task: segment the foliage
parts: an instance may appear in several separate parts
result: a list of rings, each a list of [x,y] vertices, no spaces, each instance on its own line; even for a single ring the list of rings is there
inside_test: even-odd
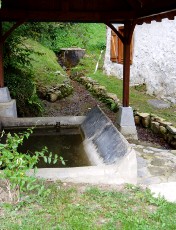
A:
[[[42,110],[43,110],[42,105],[38,98],[36,94],[36,88],[31,74],[29,71],[25,71],[25,69],[21,69],[13,68],[11,67],[10,69],[6,69],[5,82],[5,83],[8,87],[11,94],[12,98],[16,98],[17,104],[18,115],[23,116],[29,116],[27,117],[33,116],[37,116],[37,115],[41,114]]]
[[[30,55],[34,52],[31,48],[22,45],[25,39],[20,35],[25,32],[20,28],[15,31],[9,36],[4,45],[4,64],[5,84],[10,90],[12,97],[17,100],[18,115],[25,116],[40,115],[42,111],[42,105],[37,96],[35,87],[32,75],[31,60]],[[4,31],[8,30],[12,25],[12,23],[3,23],[3,27]]]
[[[100,49],[105,49],[106,43],[105,37],[104,35],[105,27],[103,24],[89,23],[91,24],[83,23],[42,23],[34,22],[32,23],[26,23],[25,25],[26,31],[31,31],[26,33],[26,35],[31,38],[39,42],[45,46],[51,49],[57,53],[61,48],[78,47],[84,48],[89,50]]]
[[[36,178],[33,176],[28,176],[27,174],[29,170],[34,169],[34,175],[37,169],[36,165],[41,157],[45,162],[50,164],[53,160],[54,165],[58,159],[58,155],[53,156],[51,152],[48,153],[47,146],[39,152],[37,151],[31,156],[27,153],[25,154],[18,152],[18,147],[23,144],[24,139],[29,137],[29,135],[33,133],[32,129],[27,129],[27,131],[17,134],[12,135],[8,132],[5,144],[0,143],[0,167],[4,169],[0,174],[0,178],[4,180],[9,196],[10,202],[20,202],[22,193],[28,191],[37,190],[38,196],[44,192],[45,188],[37,183],[36,182]],[[62,157],[61,159],[63,163],[64,162]],[[46,155],[47,152],[47,157]]]

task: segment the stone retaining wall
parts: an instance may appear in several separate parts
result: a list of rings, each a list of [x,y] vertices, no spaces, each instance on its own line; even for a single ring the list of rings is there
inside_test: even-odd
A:
[[[145,128],[150,128],[153,133],[161,135],[169,145],[176,149],[176,127],[173,126],[172,123],[166,121],[162,118],[158,117],[157,115],[146,113],[142,113],[134,111],[135,125],[140,125]],[[110,93],[108,93],[105,87],[100,85],[99,84],[98,82],[94,80],[89,77],[81,76],[72,76],[73,80],[75,80],[81,83],[82,84],[91,92],[102,101],[106,103],[110,108],[113,111],[117,111],[120,105],[120,101],[117,97],[116,94]]]
[[[116,94],[112,93],[108,93],[105,87],[100,85],[99,84],[98,82],[89,77],[83,76],[71,76],[72,79],[77,81],[79,82],[86,87],[87,90],[89,91],[101,101],[105,103],[111,110],[115,112],[117,111],[119,106],[120,106],[120,100],[118,99]]]
[[[145,113],[134,112],[135,123],[136,125],[140,125],[145,128],[150,128],[153,133],[158,134],[165,139],[166,142],[174,148],[176,148],[176,127],[173,126],[172,123],[166,121],[162,118],[158,117],[158,116],[153,114]]]
[[[64,83],[62,84],[61,84],[53,86],[48,87],[46,86],[42,86],[38,85],[37,88],[37,93],[39,97],[39,98],[44,99],[48,100],[46,101],[54,102],[58,100],[68,96],[69,95],[73,92],[73,87],[68,83]]]

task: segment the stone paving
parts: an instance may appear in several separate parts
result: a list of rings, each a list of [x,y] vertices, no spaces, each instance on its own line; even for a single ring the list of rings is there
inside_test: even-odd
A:
[[[138,169],[138,184],[147,184],[145,185],[167,182],[176,182],[176,150],[168,150],[151,147],[133,144],[131,144],[134,149],[135,149],[137,157]]]
[[[138,185],[139,185],[150,188],[150,189],[154,195],[155,196],[164,196],[167,200],[172,202],[176,202],[176,150],[168,150],[162,149],[146,146],[131,144],[134,149],[135,149],[137,157],[138,173]]]

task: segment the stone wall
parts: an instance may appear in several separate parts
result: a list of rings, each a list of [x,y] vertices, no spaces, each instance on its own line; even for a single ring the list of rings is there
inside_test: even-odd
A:
[[[88,91],[89,91],[101,101],[105,103],[113,112],[117,111],[120,104],[120,100],[117,98],[116,94],[112,93],[108,93],[105,87],[100,85],[99,84],[98,82],[89,77],[83,76],[71,76],[72,79],[77,81],[79,82],[86,87]]]
[[[134,33],[134,48],[133,63],[131,66],[131,84],[141,84],[145,83],[147,87],[147,93],[152,95],[156,95],[158,98],[162,98],[170,101],[176,104],[176,64],[175,66],[176,60],[176,20],[171,20],[165,19],[160,22],[156,22],[154,21],[150,24],[145,24],[136,26]],[[107,28],[107,44],[104,65],[104,70],[107,75],[113,75],[122,78],[123,72],[123,65],[121,64],[114,63],[110,61],[110,48],[111,30]]]
[[[153,133],[158,134],[165,139],[166,142],[171,146],[176,149],[176,127],[173,126],[172,123],[166,121],[162,118],[158,117],[158,116],[153,114],[145,113],[134,112],[135,123],[136,125],[140,125],[145,128],[150,128]]]

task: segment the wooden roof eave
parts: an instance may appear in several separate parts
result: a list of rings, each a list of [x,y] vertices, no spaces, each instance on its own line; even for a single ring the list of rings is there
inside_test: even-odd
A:
[[[174,19],[176,15],[176,9],[172,9],[174,10],[163,12],[162,12],[159,14],[154,14],[147,16],[143,16],[138,18],[137,23],[138,25],[142,25],[144,23],[151,23],[151,21],[155,21],[159,22],[163,20],[162,19],[168,18],[170,20],[174,20]]]
[[[92,12],[86,11],[77,12],[63,11],[56,11],[58,10],[52,11],[45,11],[25,10],[26,9],[17,10],[1,9],[0,12],[0,20],[3,21],[15,21],[27,19],[25,20],[30,21],[41,21],[45,22],[45,21],[66,22],[91,22],[104,23],[107,21],[123,23],[125,17],[126,20],[130,20],[136,17],[135,12],[133,11],[117,11],[113,12],[101,11],[90,11]]]

